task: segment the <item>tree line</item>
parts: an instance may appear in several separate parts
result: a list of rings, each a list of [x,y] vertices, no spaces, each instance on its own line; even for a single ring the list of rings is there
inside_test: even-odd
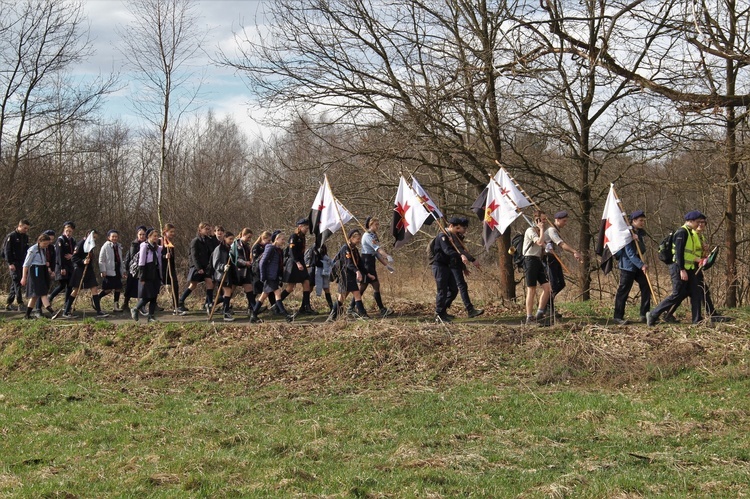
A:
[[[278,133],[266,141],[250,140],[238,124],[195,105],[201,70],[190,64],[199,51],[210,51],[191,0],[140,0],[128,4],[140,22],[122,27],[129,70],[138,75],[133,109],[145,118],[142,126],[105,119],[107,96],[124,84],[114,75],[81,80],[70,76],[73,69],[92,54],[81,3],[58,0],[26,0],[17,4],[0,0],[0,132],[1,218],[10,231],[23,216],[40,229],[59,228],[64,220],[75,219],[79,227],[118,228],[126,234],[138,224],[176,223],[183,249],[201,220],[237,228],[286,228],[308,210],[322,174],[327,172],[336,193],[353,213],[389,220],[399,174],[414,174],[447,213],[470,215],[469,206],[501,162],[542,208],[551,213],[566,208],[573,219],[567,234],[584,253],[584,263],[574,276],[583,300],[601,287],[593,244],[609,182],[615,182],[626,208],[646,210],[655,240],[680,224],[683,213],[697,207],[708,214],[712,241],[722,246],[722,299],[731,307],[745,302],[748,291],[747,183],[745,177],[748,89],[748,13],[730,1],[592,1],[496,2],[459,0],[382,2],[375,4],[358,0],[278,0],[268,2],[264,30],[249,26],[236,33],[236,51],[213,54],[214,63],[234,67],[271,116]],[[519,220],[484,260],[496,262],[503,298],[514,299],[517,281],[508,253],[512,232],[524,229]],[[417,260],[424,245],[416,241],[410,251]]]

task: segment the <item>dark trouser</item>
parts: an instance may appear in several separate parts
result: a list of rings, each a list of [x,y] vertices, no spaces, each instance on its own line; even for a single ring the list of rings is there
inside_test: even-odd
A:
[[[141,310],[147,303],[149,307],[148,310],[148,316],[153,317],[156,311],[157,305],[157,298],[146,299],[144,298],[140,298],[137,303],[135,309]]]
[[[552,295],[553,297],[564,289],[566,285],[562,266],[555,256],[548,255],[546,258],[548,277],[550,284]]]
[[[711,295],[710,290],[705,282],[704,275],[703,271],[696,273],[697,286],[705,301],[705,307],[706,313],[710,316],[716,315],[716,311]]]
[[[651,301],[651,294],[647,278],[644,272],[639,270],[635,271],[620,270],[620,281],[615,298],[614,315],[614,319],[624,319],[626,303],[634,282],[638,283],[641,295],[640,316],[643,318],[650,309]]]
[[[672,293],[668,296],[651,311],[651,317],[658,318],[662,313],[666,312],[669,316],[673,315],[677,307],[688,297],[698,296],[696,292],[697,288],[695,274],[695,270],[687,270],[688,277],[688,281],[682,281],[680,277],[680,269],[677,264],[670,265],[670,275],[673,285]],[[691,307],[694,321],[696,316],[697,309],[697,316],[700,317],[700,309],[703,303],[701,294],[700,300],[694,300]]]
[[[458,291],[460,295],[466,310],[471,310],[473,306],[470,299],[468,291],[468,285],[465,278],[464,270],[461,268],[452,268],[450,269]],[[448,299],[446,309],[449,308],[456,297],[456,293],[453,293]]]
[[[8,305],[12,304],[15,299],[19,305],[23,303],[23,286],[21,286],[20,281],[22,277],[22,264],[15,263],[16,269],[16,272],[11,271],[10,274],[11,280],[7,302]]]
[[[449,297],[457,295],[457,285],[452,272],[447,266],[433,265],[432,270],[436,283],[437,292],[436,295],[436,314],[441,315],[445,314],[447,310]]]

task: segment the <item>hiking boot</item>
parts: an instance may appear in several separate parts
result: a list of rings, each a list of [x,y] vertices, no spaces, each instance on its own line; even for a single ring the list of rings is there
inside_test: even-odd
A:
[[[264,322],[254,313],[251,313],[249,321],[251,323],[260,323]]]
[[[620,325],[626,325],[630,324],[630,322],[624,319],[620,318],[614,318],[613,321],[615,324]]]
[[[109,317],[109,314],[106,313],[100,310],[101,311],[97,311],[95,315],[97,319],[98,318],[102,318]]]
[[[714,315],[710,317],[710,321],[713,323],[719,323],[728,322],[733,320],[733,318],[726,316],[718,315]]]
[[[226,322],[232,322],[235,320],[231,313],[227,312],[223,314],[223,321]]]
[[[452,322],[452,319],[449,314],[445,313],[441,313],[443,314],[436,314],[435,318],[435,322],[439,324]]]
[[[134,307],[130,309],[130,314],[132,319],[136,322],[138,322],[139,318],[139,311],[137,307]]]
[[[659,321],[658,316],[654,316],[651,312],[647,312],[646,315],[646,322],[649,327],[656,325]]]
[[[472,308],[467,311],[468,317],[470,318],[474,318],[480,316],[484,314],[484,310],[482,309],[477,309],[472,307]]]
[[[384,318],[389,316],[393,314],[395,312],[391,309],[386,307],[379,309],[379,315]]]

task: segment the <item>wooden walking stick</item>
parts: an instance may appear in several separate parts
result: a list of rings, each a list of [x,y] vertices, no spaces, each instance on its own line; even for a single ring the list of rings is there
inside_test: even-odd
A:
[[[164,241],[168,256],[167,261],[167,284],[170,288],[171,296],[172,294],[173,309],[176,313],[177,307],[177,298],[175,292],[173,279],[172,272],[172,257],[174,256],[170,251],[171,248],[174,248],[174,245],[170,242],[166,236],[164,236]]]
[[[225,270],[220,281],[219,285],[210,314],[209,313],[208,321],[210,321],[214,314],[216,307],[218,303],[219,297],[221,294],[223,297],[222,287],[223,289],[223,284],[227,275],[229,270]],[[225,268],[226,269],[226,265]]]
[[[73,295],[73,301],[71,304],[71,311],[75,311],[75,303],[79,294],[81,291],[86,273],[89,263],[90,257],[88,252],[86,257],[87,263],[85,263],[79,284],[75,295]]]

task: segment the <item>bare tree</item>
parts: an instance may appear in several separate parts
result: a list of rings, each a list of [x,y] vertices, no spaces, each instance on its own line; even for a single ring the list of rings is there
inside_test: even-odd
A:
[[[116,76],[82,81],[71,76],[70,70],[93,54],[87,34],[82,6],[79,1],[55,0],[24,0],[19,2],[3,2],[0,6],[0,158],[5,162],[3,189],[5,199],[12,199],[21,160],[33,156],[40,144],[53,138],[59,128],[88,122],[93,119],[105,96],[115,89]]]
[[[157,215],[160,226],[162,223],[163,178],[169,159],[172,138],[183,113],[190,109],[200,89],[201,78],[193,63],[196,56],[201,52],[205,34],[198,29],[198,20],[194,11],[194,2],[190,0],[134,0],[128,3],[132,19],[127,27],[119,32],[123,42],[121,51],[132,70],[132,77],[136,83],[133,89],[133,103],[137,112],[158,131],[159,149],[159,161],[157,183]]]
[[[623,5],[617,15],[631,31],[622,33],[619,44],[608,44],[599,39],[584,39],[576,32],[557,22],[551,25],[551,31],[569,51],[645,89],[671,99],[682,114],[698,114],[707,125],[712,122],[724,129],[726,206],[723,220],[726,224],[725,243],[727,254],[726,281],[728,306],[736,306],[739,286],[737,267],[737,193],[741,184],[737,129],[747,118],[747,108],[750,103],[750,87],[747,70],[750,59],[750,14],[745,3],[739,3],[734,0],[674,0],[667,2],[638,1]],[[645,47],[649,57],[635,63],[628,55],[632,49],[641,52]],[[723,116],[715,112],[723,109]]]
[[[239,70],[255,93],[262,95],[265,106],[308,116],[325,116],[328,124],[357,133],[360,139],[348,143],[368,146],[356,151],[349,149],[350,158],[368,156],[373,175],[385,159],[395,162],[408,174],[416,171],[435,180],[426,184],[444,198],[460,195],[466,208],[497,169],[496,161],[501,160],[501,131],[505,124],[496,68],[506,64],[498,47],[504,44],[506,12],[486,1],[448,0],[442,2],[390,1],[374,4],[359,0],[277,0],[273,4],[268,34],[245,31],[237,36],[239,54],[222,56],[223,62]],[[515,297],[512,263],[503,249],[501,285],[505,298]],[[510,244],[506,236],[504,250]],[[378,135],[378,142],[368,140]]]

